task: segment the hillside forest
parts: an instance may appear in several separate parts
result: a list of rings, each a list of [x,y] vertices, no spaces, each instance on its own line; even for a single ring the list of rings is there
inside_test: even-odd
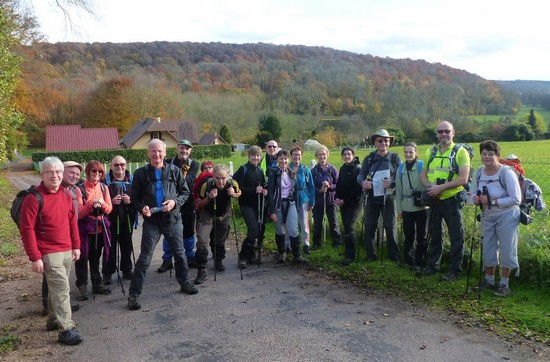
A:
[[[46,125],[76,124],[86,127],[116,127],[121,138],[139,120],[145,117],[194,121],[199,134],[210,132],[229,134],[232,141],[252,144],[260,142],[259,125],[267,117],[280,123],[280,142],[304,141],[315,137],[328,145],[363,143],[366,136],[379,127],[385,127],[397,135],[398,140],[414,140],[420,143],[434,142],[433,130],[438,119],[445,119],[453,122],[461,140],[471,142],[488,138],[499,140],[525,140],[545,137],[546,126],[540,114],[519,115],[518,111],[523,104],[520,91],[512,84],[487,80],[473,74],[438,63],[429,63],[423,60],[384,58],[321,47],[295,45],[199,43],[185,42],[116,43],[48,43],[32,37],[25,41],[16,39],[7,47],[18,61],[19,70],[12,97],[18,122],[13,122],[18,141],[36,147],[44,147]]]

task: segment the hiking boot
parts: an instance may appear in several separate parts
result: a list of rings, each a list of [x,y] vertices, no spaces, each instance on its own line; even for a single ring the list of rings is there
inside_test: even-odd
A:
[[[431,276],[437,274],[438,271],[435,269],[430,267],[426,267],[420,271],[419,276]]]
[[[128,299],[128,309],[131,310],[137,310],[141,308],[141,304],[139,300],[139,297],[135,296],[129,296]]]
[[[131,280],[133,277],[133,273],[130,269],[130,271],[123,271],[123,278],[127,280]]]
[[[498,289],[498,290],[493,293],[495,296],[502,297],[508,297],[512,293],[510,288],[509,287],[504,285],[500,285]]]
[[[93,293],[96,294],[106,295],[111,294],[111,289],[106,287],[101,284],[94,284],[92,288]]]
[[[458,274],[453,272],[449,272],[449,273],[441,277],[441,280],[444,281],[449,282],[453,282],[459,280],[461,276]]]
[[[497,284],[491,284],[485,279],[483,279],[482,284],[472,288],[473,291],[478,292],[485,290],[492,290],[496,291],[499,289],[499,285]]]
[[[322,245],[318,244],[313,244],[310,249],[311,251],[315,251],[321,249]]]
[[[225,271],[225,266],[223,264],[222,260],[216,260],[214,263],[215,270],[219,272],[221,272]]]
[[[238,268],[241,269],[246,269],[247,267],[247,261],[244,259],[239,259],[238,264]]]
[[[89,297],[87,289],[87,285],[83,284],[83,285],[78,286],[78,294],[76,299],[80,301],[84,301],[89,299]]]
[[[58,320],[52,320],[54,321],[48,320],[46,326],[46,330],[49,331],[54,331],[59,329],[59,325],[57,321]]]
[[[293,263],[298,264],[305,264],[309,263],[309,260],[306,259],[299,255],[297,256],[293,256],[293,260],[292,258]]]
[[[198,292],[194,285],[192,285],[189,281],[185,281],[181,286],[181,292],[184,293],[192,295],[197,294]]]
[[[199,268],[201,269],[198,269],[196,280],[195,278],[194,283],[198,285],[204,283],[205,280],[207,280],[207,272],[206,268]]]
[[[169,270],[173,269],[173,263],[171,259],[169,260],[164,260],[162,264],[157,270],[158,273],[163,273]]]
[[[74,327],[70,329],[59,333],[58,336],[58,342],[62,344],[71,345],[76,345],[82,342],[84,340],[83,339],[79,334],[78,332]]]
[[[309,255],[311,254],[311,250],[310,246],[306,245],[303,246],[303,251],[304,255]]]
[[[104,274],[103,277],[103,283],[104,285],[108,285],[112,284],[112,275],[108,274]]]
[[[251,256],[253,257],[247,259],[247,263],[250,264],[259,265],[260,263],[260,259],[255,255]]]
[[[345,258],[343,262],[342,261],[342,265],[347,266],[349,266],[352,262],[353,264],[353,259],[351,258]]]
[[[286,253],[282,252],[284,253],[279,253],[277,261],[278,264],[282,264],[286,263]]]

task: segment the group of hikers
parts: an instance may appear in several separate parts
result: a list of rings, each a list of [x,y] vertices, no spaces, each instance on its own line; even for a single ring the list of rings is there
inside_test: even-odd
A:
[[[377,260],[376,232],[385,234],[388,257],[392,261],[408,266],[420,276],[439,274],[443,248],[442,220],[446,223],[450,244],[448,272],[441,277],[442,281],[455,281],[461,277],[464,242],[463,206],[467,198],[465,189],[471,168],[469,151],[453,142],[455,132],[451,122],[443,121],[437,125],[437,145],[427,150],[424,163],[419,157],[416,143],[410,142],[404,145],[404,164],[398,154],[390,151],[395,138],[383,129],[377,130],[369,139],[376,149],[361,162],[351,147],[341,149],[343,164],[338,171],[329,161],[329,149],[321,144],[315,152],[316,164],[310,168],[302,163],[303,148],[280,149],[275,139],[267,142],[264,156],[260,147],[252,146],[247,150],[248,161],[231,176],[227,165],[205,161],[200,164],[191,158],[192,144],[187,140],[178,141],[176,157],[166,160],[166,144],[161,140],[152,138],[147,147],[149,162],[131,175],[122,156],[114,156],[107,173],[100,161],[90,160],[84,168],[77,162],[48,157],[40,163],[41,183],[36,189],[42,197],[25,197],[21,208],[20,233],[34,272],[44,274],[43,301],[47,330],[59,330],[58,342],[71,345],[82,342],[71,315],[79,306],[70,302],[69,274],[74,260],[78,301],[89,299],[88,278],[94,295],[109,294],[113,278],[130,280],[128,308],[133,311],[141,308],[140,297],[156,245],[163,236],[163,254],[159,274],[173,269],[182,293],[197,294],[196,286],[208,280],[207,265],[210,250],[214,264],[214,273],[225,271],[226,241],[229,235],[231,222],[235,225],[232,199],[237,197],[240,213],[246,225],[246,235],[239,250],[238,269],[260,264],[267,221],[275,223],[276,263],[286,263],[290,254],[292,263],[308,263],[306,256],[327,242],[327,226],[333,247],[344,245],[344,266],[356,261],[356,220],[362,215],[362,228],[367,261]],[[508,282],[511,270],[518,268],[517,249],[521,191],[517,176],[512,169],[499,163],[501,149],[496,142],[489,140],[481,143],[479,149],[483,165],[475,172],[471,202],[483,210],[481,217],[485,279],[479,287],[494,290],[496,295],[504,297],[511,293]],[[132,236],[138,222],[138,213],[143,216],[140,256],[133,260]],[[401,217],[405,239],[401,253],[397,239],[397,217]],[[501,276],[497,284],[494,274],[500,259]],[[190,266],[198,270],[192,283],[188,275]],[[342,238],[337,211],[340,211],[344,234]],[[313,233],[310,233],[309,212],[313,214]],[[80,182],[80,172],[85,172],[84,181]]]

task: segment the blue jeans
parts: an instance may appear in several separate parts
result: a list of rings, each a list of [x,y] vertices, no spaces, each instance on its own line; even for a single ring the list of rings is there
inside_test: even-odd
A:
[[[277,222],[275,226],[276,234],[280,235],[284,235],[286,231],[290,237],[298,237],[299,233],[298,214],[295,202],[290,203],[285,199],[283,199],[281,208],[283,209],[275,211],[277,218]],[[287,210],[286,213],[286,220],[283,220],[283,210]]]
[[[178,216],[174,215],[154,215],[149,218],[144,218],[141,245],[141,252],[134,268],[134,275],[132,279],[129,291],[129,296],[137,296],[141,295],[147,269],[149,268],[154,250],[162,234],[168,240],[174,256],[176,279],[180,285],[188,281],[188,267],[186,258],[184,257],[183,240],[183,225],[178,212]],[[161,218],[167,217],[174,219],[169,223],[161,222]]]
[[[183,241],[184,245],[185,253],[188,258],[194,257],[195,253],[195,233],[196,215],[194,211],[192,212],[182,212],[183,232]],[[164,238],[163,243],[163,254],[162,259],[167,261],[172,259],[173,257],[172,251],[170,247],[170,244],[166,238]]]

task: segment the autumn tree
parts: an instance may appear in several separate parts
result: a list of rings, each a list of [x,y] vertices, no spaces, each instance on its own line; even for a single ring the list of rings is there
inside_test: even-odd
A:
[[[80,117],[83,125],[90,128],[95,127],[103,128],[104,127],[117,127],[119,131],[119,135],[122,136],[132,127],[137,118],[136,111],[132,108],[127,95],[133,84],[132,79],[124,77],[118,77],[110,79],[99,85],[97,89],[82,107],[82,111]]]
[[[326,146],[327,148],[332,149],[336,147],[338,140],[339,137],[337,133],[334,128],[335,127],[327,126],[322,131],[317,133],[316,136],[317,141]]]

